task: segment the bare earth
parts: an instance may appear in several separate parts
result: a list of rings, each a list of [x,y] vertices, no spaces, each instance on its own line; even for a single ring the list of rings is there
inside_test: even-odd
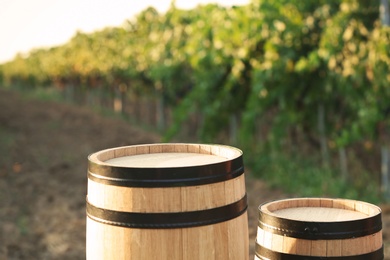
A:
[[[65,104],[23,98],[20,94],[0,89],[0,260],[23,259],[85,259],[85,210],[87,155],[105,148],[135,144],[160,142],[159,136],[142,130],[121,120],[103,117],[88,109]],[[257,222],[257,205],[267,201],[289,197],[280,191],[271,189],[263,182],[254,178],[247,172],[247,188],[249,207],[250,260],[253,258]],[[385,246],[385,259],[390,259],[390,253],[388,249],[389,236],[390,211],[388,205],[380,205],[383,210],[383,226]]]

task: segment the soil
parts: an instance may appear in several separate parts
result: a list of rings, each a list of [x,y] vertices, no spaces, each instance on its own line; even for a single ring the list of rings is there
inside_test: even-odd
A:
[[[87,191],[87,155],[105,148],[135,144],[161,142],[160,138],[157,134],[149,132],[120,119],[104,117],[88,108],[62,103],[27,98],[16,92],[0,89],[0,260],[23,259],[85,259],[85,198]],[[269,188],[266,183],[251,176],[249,169],[246,174],[249,209],[250,259],[253,259],[255,237],[257,230],[257,206],[266,201],[290,197],[281,191]],[[381,205],[383,212],[383,227],[386,259],[390,259],[390,253],[388,249],[389,240],[390,206]]]

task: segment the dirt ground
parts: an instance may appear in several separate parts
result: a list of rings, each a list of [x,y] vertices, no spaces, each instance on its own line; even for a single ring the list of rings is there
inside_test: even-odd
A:
[[[0,260],[23,259],[85,259],[85,208],[87,156],[92,152],[111,147],[134,144],[160,142],[159,136],[136,127],[118,119],[103,117],[87,108],[72,106],[72,105],[25,98],[18,93],[0,89]],[[257,223],[257,206],[266,201],[288,197],[280,191],[271,189],[263,182],[252,177],[249,172],[246,177],[249,206],[250,259],[253,259],[254,245]],[[386,259],[390,259],[390,253],[386,246],[389,242],[390,211],[387,205],[380,205],[383,210],[383,225]]]

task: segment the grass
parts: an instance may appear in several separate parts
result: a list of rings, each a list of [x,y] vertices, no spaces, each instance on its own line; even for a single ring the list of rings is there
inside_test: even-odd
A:
[[[295,157],[293,158],[280,154],[272,156],[264,156],[260,159],[250,159],[248,163],[255,176],[265,180],[272,187],[282,188],[287,193],[305,197],[327,197],[351,199],[360,200],[372,203],[378,203],[382,201],[378,186],[375,182],[370,179],[368,173],[362,173],[358,179],[350,180],[343,179],[339,173],[334,169],[327,167],[323,167],[311,159]]]
[[[3,165],[4,165],[8,162],[10,158],[10,154],[9,152],[11,148],[14,144],[15,140],[15,134],[11,133],[11,132],[6,130],[5,128],[0,125],[0,154],[2,155],[0,158],[0,166]],[[1,171],[1,167],[0,169]]]
[[[63,101],[64,99],[62,94],[58,89],[50,87],[51,88],[40,87],[36,87],[26,90],[20,91],[18,92],[22,93],[25,98],[33,98],[38,99],[44,101]]]
[[[21,216],[19,216],[16,221],[17,225],[18,228],[21,235],[27,235],[29,232],[29,218],[27,216],[23,215]]]

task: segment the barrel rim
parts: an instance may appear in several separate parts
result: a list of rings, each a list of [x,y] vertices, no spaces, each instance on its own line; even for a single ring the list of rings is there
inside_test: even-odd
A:
[[[88,156],[88,160],[100,165],[105,165],[115,167],[122,167],[109,164],[99,158],[99,156],[105,153],[117,150],[129,148],[142,148],[158,146],[166,147],[175,146],[188,146],[210,147],[208,148],[214,147],[218,147],[228,149],[234,151],[234,155],[230,158],[226,158],[227,160],[236,158],[242,156],[243,152],[241,149],[232,146],[221,144],[215,144],[209,143],[211,144],[195,143],[152,143],[148,144],[142,144],[123,146],[109,148],[105,149],[92,153]],[[169,150],[171,151],[151,152],[145,152],[137,153],[136,155],[144,154],[159,153],[176,153],[181,151],[175,151]],[[185,166],[179,166],[175,167],[158,167],[161,168],[174,168],[187,167]],[[124,167],[127,168],[155,168],[153,167]],[[210,155],[214,155],[221,156],[220,154],[209,153]],[[129,155],[121,155],[114,158],[125,156]],[[195,153],[193,152],[187,152],[190,153]],[[208,165],[207,163],[203,165]],[[201,164],[197,166],[202,166]]]
[[[365,202],[346,199],[321,198],[296,198],[267,202],[259,206],[259,215],[258,226],[264,230],[276,234],[290,237],[315,240],[318,239],[343,239],[366,236],[374,234],[382,230],[381,210],[378,206]],[[320,221],[307,221],[281,217],[269,210],[266,210],[270,204],[295,200],[299,201],[308,200],[306,199],[319,200],[332,200],[359,203],[376,209],[376,212],[364,218],[352,220],[344,220],[328,222]],[[300,207],[311,207],[306,205]],[[315,208],[319,206],[311,206]]]
[[[94,181],[110,185],[134,187],[171,187],[192,186],[220,182],[236,178],[244,173],[243,152],[239,149],[231,146],[215,144],[174,143],[159,143],[155,144],[149,144],[125,146],[107,149],[94,153],[88,156],[88,178]],[[169,147],[174,145],[194,146],[213,148],[221,148],[233,151],[233,155],[222,162],[200,164],[202,165],[167,167],[131,167],[110,165],[99,159],[99,155],[117,150],[130,148],[135,149],[138,147],[145,148],[155,146]],[[163,153],[170,152],[178,152],[176,151],[163,151]],[[220,154],[214,154],[210,152],[210,154],[221,156]],[[129,155],[122,155],[114,158],[116,158]],[[143,155],[148,153],[139,153]]]

